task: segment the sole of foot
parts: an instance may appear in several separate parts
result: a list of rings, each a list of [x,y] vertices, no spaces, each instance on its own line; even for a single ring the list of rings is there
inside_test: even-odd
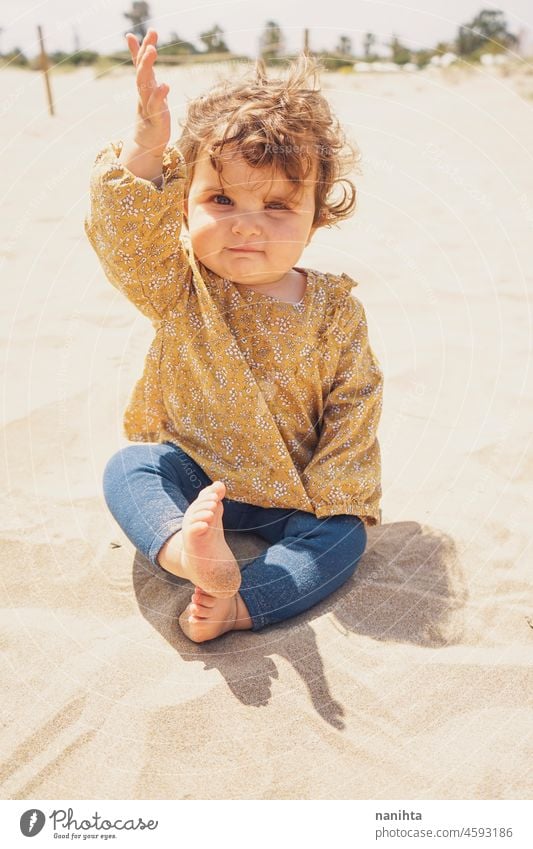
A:
[[[227,489],[222,481],[216,481],[200,491],[198,496],[185,512],[181,531],[182,535],[182,546],[181,561],[189,580],[213,597],[229,599],[237,593],[241,583],[240,570],[234,556],[225,539],[222,521],[223,509],[222,500]]]
[[[179,617],[179,625],[186,636],[194,642],[199,643],[214,639],[236,628],[236,621],[238,605],[236,596],[229,598],[216,598],[196,586],[195,591],[191,597],[191,602]]]

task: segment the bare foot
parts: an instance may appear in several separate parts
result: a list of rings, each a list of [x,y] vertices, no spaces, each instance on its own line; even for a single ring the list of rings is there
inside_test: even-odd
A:
[[[198,587],[195,587],[195,591],[191,597],[191,602],[179,617],[179,624],[186,636],[193,641],[199,643],[213,639],[231,630],[238,630],[251,629],[253,624],[243,599],[237,594],[230,598],[215,598]]]
[[[231,599],[239,589],[241,582],[240,570],[233,554],[225,540],[222,521],[223,509],[222,500],[227,489],[222,481],[216,481],[200,491],[198,496],[185,512],[181,531],[182,539],[181,563],[188,580],[216,598]]]

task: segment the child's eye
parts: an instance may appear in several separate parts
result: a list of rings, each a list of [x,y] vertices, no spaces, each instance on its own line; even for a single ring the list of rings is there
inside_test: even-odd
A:
[[[212,196],[212,200],[219,205],[227,205],[232,202],[231,201],[226,195],[219,194]],[[217,200],[219,198],[223,198],[224,202],[220,204],[219,204]]]
[[[227,196],[222,194],[216,194],[211,197],[211,201],[218,205],[231,205],[232,203],[231,199]],[[287,209],[287,206],[281,202],[270,202],[267,208],[271,209],[275,211],[282,211]]]

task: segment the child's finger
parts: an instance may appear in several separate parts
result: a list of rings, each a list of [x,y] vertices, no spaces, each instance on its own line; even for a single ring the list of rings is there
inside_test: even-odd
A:
[[[132,58],[134,66],[136,66],[142,57],[146,48],[147,44],[152,43],[155,47],[155,43],[157,40],[157,32],[154,40],[154,31],[149,31],[149,34],[144,38],[142,43],[140,44],[135,34],[130,32],[125,34],[126,39]]]
[[[134,67],[135,67],[139,50],[139,44],[137,39],[133,33],[127,33],[126,36],[127,44],[130,51],[131,56]]]
[[[137,65],[137,87],[144,107],[146,107],[148,100],[152,93],[157,87],[157,82],[153,68],[156,56],[155,49],[144,53],[143,57]]]
[[[137,64],[142,61],[144,55],[146,51],[147,47],[151,46],[155,47],[157,42],[158,36],[156,31],[152,29],[149,29],[142,42],[140,46],[137,54],[136,59]]]

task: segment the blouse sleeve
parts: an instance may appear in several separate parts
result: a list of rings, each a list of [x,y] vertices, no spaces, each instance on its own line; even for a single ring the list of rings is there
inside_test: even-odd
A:
[[[339,324],[344,335],[337,369],[320,423],[320,438],[313,457],[303,473],[303,482],[318,518],[338,514],[358,515],[367,525],[375,525],[380,521],[381,475],[381,460],[377,431],[382,408],[383,373],[369,343],[366,317],[363,305],[354,296],[349,296]]]
[[[109,281],[152,320],[162,319],[183,294],[186,284],[190,277],[186,252],[180,240],[186,168],[181,152],[173,144],[167,147],[163,156],[163,179],[160,188],[150,181],[137,177],[118,160],[123,143],[119,141],[110,143],[97,155],[90,180],[90,210],[85,219],[85,231]]]

